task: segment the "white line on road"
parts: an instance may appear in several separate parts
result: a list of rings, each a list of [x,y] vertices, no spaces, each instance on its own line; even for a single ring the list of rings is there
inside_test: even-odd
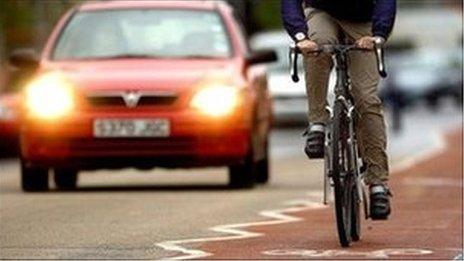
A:
[[[286,202],[290,207],[283,209],[261,211],[258,215],[268,218],[272,218],[273,220],[245,223],[228,224],[216,226],[209,229],[215,232],[230,234],[229,236],[196,238],[165,241],[154,245],[169,251],[173,251],[183,253],[183,255],[173,257],[168,259],[178,260],[183,259],[205,258],[214,254],[197,249],[192,249],[182,246],[189,244],[231,240],[244,239],[263,236],[263,233],[251,232],[241,229],[249,227],[282,224],[300,221],[303,219],[286,214],[327,207],[325,205],[306,199],[298,199]],[[427,150],[407,158],[393,166],[392,172],[399,172],[405,170],[438,154],[445,150],[446,144],[444,137],[441,133],[437,132],[433,134],[433,145]],[[308,196],[312,197],[320,195],[320,192],[313,192]]]
[[[391,170],[392,173],[404,171],[421,162],[423,162],[437,155],[444,151],[446,147],[446,142],[443,133],[437,132],[432,133],[431,137],[433,145],[428,148],[428,149],[421,152],[412,156],[408,157],[394,165]]]
[[[216,226],[209,229],[215,232],[230,234],[229,236],[215,237],[193,238],[189,239],[165,241],[154,245],[169,251],[174,251],[183,253],[183,255],[173,257],[168,259],[178,260],[183,259],[205,258],[214,254],[197,249],[193,249],[182,246],[189,244],[231,240],[244,239],[263,236],[262,233],[251,232],[242,230],[244,228],[257,226],[274,225],[301,221],[302,218],[288,215],[285,213],[293,213],[308,210],[322,208],[327,206],[311,200],[305,199],[298,199],[286,202],[290,207],[283,209],[261,211],[258,215],[265,217],[275,219],[273,220],[256,222],[229,224]],[[436,132],[433,136],[433,145],[427,150],[413,156],[409,157],[393,166],[392,172],[399,172],[405,170],[438,154],[445,150],[446,144],[444,137],[441,133]],[[309,194],[310,197],[320,196],[320,192],[315,191]]]
[[[462,252],[456,256],[453,260],[464,260],[464,257]]]
[[[264,251],[263,250],[262,254],[272,256],[280,256],[287,257],[291,256],[301,258],[320,258],[349,257],[355,257],[371,259],[384,259],[391,258],[395,256],[410,256],[429,255],[434,252],[428,249],[403,248],[395,248],[393,249],[385,249],[369,251],[363,251],[346,249],[324,250],[298,249],[280,249]]]
[[[193,249],[183,246],[188,244],[242,239],[258,237],[263,236],[263,233],[251,232],[242,229],[249,227],[275,225],[296,222],[304,220],[301,218],[289,215],[288,214],[314,209],[319,209],[327,206],[306,198],[304,199],[300,199],[288,201],[285,204],[290,206],[284,209],[266,210],[259,212],[259,215],[267,218],[271,218],[272,220],[244,223],[229,224],[216,226],[209,229],[215,232],[229,234],[228,236],[215,237],[193,238],[189,239],[166,241],[155,244],[155,245],[168,251],[174,251],[182,253],[183,255],[167,258],[173,260],[186,259],[205,258],[214,254],[197,249]],[[308,193],[310,197],[313,196],[319,196],[320,192],[316,192],[312,193]]]

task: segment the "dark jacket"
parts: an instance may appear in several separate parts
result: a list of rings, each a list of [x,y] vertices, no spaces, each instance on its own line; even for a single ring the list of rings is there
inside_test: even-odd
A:
[[[300,33],[307,34],[308,30],[303,11],[303,5],[320,9],[325,11],[335,18],[355,22],[372,22],[372,34],[375,36],[380,36],[386,39],[392,31],[396,13],[396,0],[281,0],[281,9],[284,26],[290,35],[295,41],[295,34]]]

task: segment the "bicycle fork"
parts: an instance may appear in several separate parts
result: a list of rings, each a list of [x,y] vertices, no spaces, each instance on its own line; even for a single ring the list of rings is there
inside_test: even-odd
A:
[[[365,196],[363,188],[363,179],[360,168],[360,165],[358,161],[359,157],[359,153],[356,139],[355,138],[355,133],[353,116],[354,112],[354,106],[349,103],[343,96],[340,96],[336,99],[343,103],[347,111],[347,118],[349,122],[349,136],[347,141],[349,149],[349,165],[349,169],[354,173],[356,180],[356,188],[358,196],[357,199],[359,204],[365,202]],[[328,205],[328,197],[330,186],[331,167],[332,165],[332,153],[330,143],[332,142],[329,131],[326,131],[325,136],[325,164],[324,183],[323,204]],[[325,108],[329,113],[331,119],[333,118],[333,114],[332,110],[329,106]],[[327,128],[328,130],[332,128]]]
[[[354,111],[354,106],[350,106],[347,102],[348,110],[347,117],[349,121],[349,136],[348,143],[350,150],[350,154],[351,159],[350,159],[352,166],[350,166],[351,172],[352,170],[354,174],[356,179],[356,187],[358,196],[357,199],[359,204],[363,204],[365,216],[367,220],[369,217],[368,205],[364,189],[363,174],[361,171],[361,167],[358,160],[360,159],[359,152],[357,144],[357,140],[355,138],[354,119],[353,115]]]
[[[326,128],[325,132],[324,151],[325,156],[324,163],[324,174],[323,183],[324,181],[323,188],[324,186],[323,193],[323,204],[326,205],[328,204],[328,197],[330,186],[331,167],[332,153],[330,143],[331,142],[330,131],[328,131],[332,128]],[[333,119],[333,112],[331,107],[327,105],[326,109],[329,113],[330,119]]]
[[[358,201],[359,203],[363,202],[364,197],[363,194],[363,184],[361,171],[359,162],[358,161],[359,157],[359,153],[356,139],[355,138],[355,133],[353,119],[354,107],[352,106],[348,108],[347,117],[349,121],[349,134],[348,143],[350,150],[351,164],[350,169],[355,174],[356,180],[356,184],[358,196]]]

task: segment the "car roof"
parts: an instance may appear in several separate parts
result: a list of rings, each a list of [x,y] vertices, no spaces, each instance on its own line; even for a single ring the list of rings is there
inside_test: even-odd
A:
[[[172,1],[174,0],[154,1],[141,0],[135,1],[131,0],[127,1],[114,0],[116,1],[90,1],[82,3],[78,8],[81,11],[94,11],[103,10],[126,9],[134,9],[157,8],[166,8],[193,9],[208,10],[229,9],[230,7],[226,2],[213,0],[207,1]]]

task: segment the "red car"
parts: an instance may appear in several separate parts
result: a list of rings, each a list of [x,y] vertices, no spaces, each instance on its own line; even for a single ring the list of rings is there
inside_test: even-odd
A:
[[[52,33],[38,62],[30,51],[17,51],[9,60],[18,67],[37,66],[37,74],[24,90],[24,117],[20,135],[22,188],[26,191],[48,190],[48,171],[53,170],[55,183],[58,189],[72,189],[76,187],[78,171],[111,168],[134,167],[138,169],[219,166],[228,166],[231,187],[251,187],[256,182],[265,183],[268,179],[268,151],[271,111],[266,79],[263,67],[255,65],[276,60],[275,53],[271,51],[252,53],[231,8],[222,1],[105,1],[85,3],[74,8],[62,18]]]
[[[21,96],[17,93],[4,93],[0,95],[0,156],[8,156],[12,155],[17,152],[19,131],[20,117],[20,98]]]

